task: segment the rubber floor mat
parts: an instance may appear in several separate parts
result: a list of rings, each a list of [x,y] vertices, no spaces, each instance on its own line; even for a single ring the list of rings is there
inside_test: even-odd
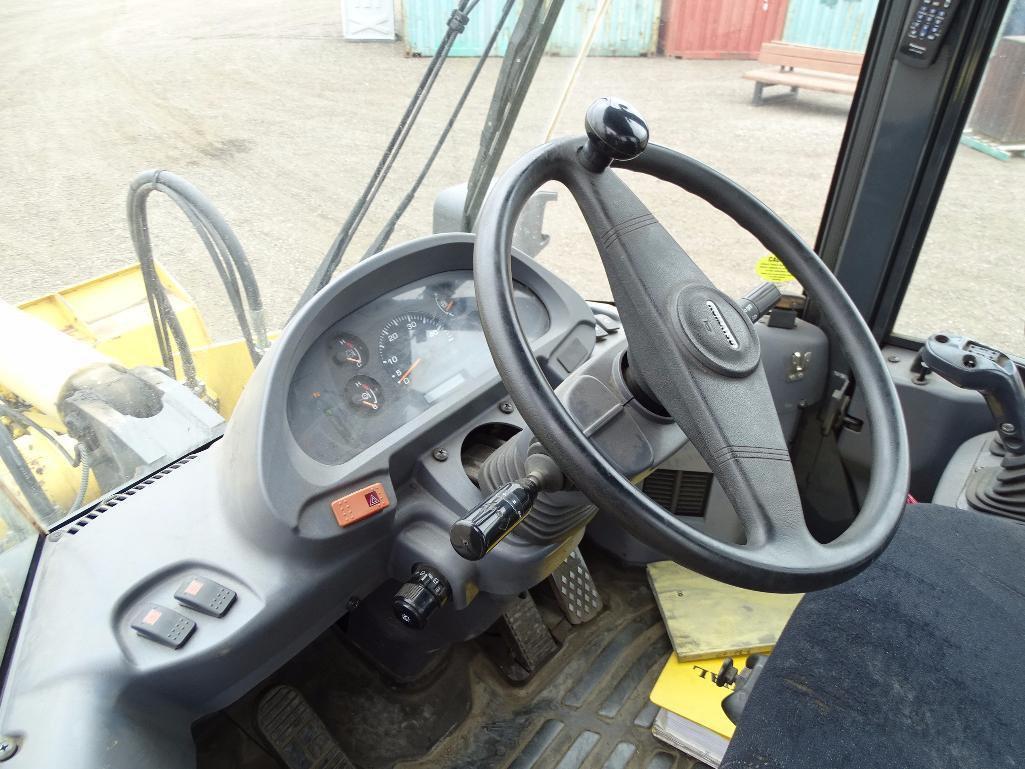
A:
[[[404,769],[492,767],[503,769],[685,769],[695,762],[655,740],[650,731],[657,709],[647,698],[671,647],[642,571],[624,571],[596,559],[595,575],[599,590],[607,600],[607,609],[591,622],[573,628],[556,656],[524,688],[508,686],[484,658],[476,657],[471,668],[472,707],[466,720],[422,759],[397,764]]]
[[[488,644],[475,641],[457,645],[427,681],[403,687],[390,683],[345,641],[344,634],[336,629],[326,633],[261,686],[210,721],[197,737],[199,769],[270,769],[281,766],[257,726],[260,695],[283,683],[298,690],[351,762],[359,769],[656,769],[690,769],[694,762],[652,737],[650,730],[657,710],[647,698],[671,648],[643,569],[622,569],[598,553],[587,552],[587,560],[606,608],[590,622],[573,626],[566,622],[545,585],[534,591],[540,609],[561,642],[557,653],[525,684],[511,685],[488,653]]]

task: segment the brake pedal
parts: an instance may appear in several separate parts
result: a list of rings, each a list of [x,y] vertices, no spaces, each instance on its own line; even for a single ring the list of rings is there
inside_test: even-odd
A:
[[[257,724],[261,733],[289,769],[355,769],[354,765],[346,755],[309,703],[295,687],[278,684],[262,696],[257,711]]]
[[[551,573],[549,581],[561,609],[569,622],[574,625],[585,623],[597,616],[603,608],[603,601],[590,572],[580,552],[579,548],[575,548],[564,562]]]

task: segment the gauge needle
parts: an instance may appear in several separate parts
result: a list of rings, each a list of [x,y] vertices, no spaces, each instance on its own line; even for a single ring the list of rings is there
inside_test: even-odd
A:
[[[421,362],[423,358],[417,358],[412,364],[402,375],[399,379],[400,382],[407,379],[413,371]]]

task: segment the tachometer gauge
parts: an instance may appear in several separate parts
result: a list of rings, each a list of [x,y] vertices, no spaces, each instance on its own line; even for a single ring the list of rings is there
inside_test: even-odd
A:
[[[381,362],[393,381],[401,385],[410,385],[414,379],[435,378],[426,372],[437,366],[437,359],[445,357],[448,347],[454,340],[454,336],[436,316],[421,312],[409,312],[391,319],[382,328],[379,339],[379,351]]]
[[[347,384],[345,390],[347,400],[357,413],[363,416],[369,416],[379,414],[384,404],[383,394],[381,386],[377,380],[367,376],[354,376]]]
[[[369,361],[369,353],[366,345],[359,337],[349,334],[340,334],[332,339],[332,356],[335,362],[340,365],[361,368]]]

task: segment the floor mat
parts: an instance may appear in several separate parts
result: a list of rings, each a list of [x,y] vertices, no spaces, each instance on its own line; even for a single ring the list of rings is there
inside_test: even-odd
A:
[[[413,689],[392,687],[344,643],[340,633],[326,634],[266,684],[284,683],[298,687],[354,764],[362,769],[470,769],[688,769],[694,762],[652,738],[650,729],[657,710],[647,697],[671,647],[642,569],[623,570],[597,554],[587,554],[587,559],[607,607],[595,620],[570,628],[556,656],[525,685],[511,686],[477,643],[459,645],[431,683]],[[239,729],[247,732],[253,703],[243,700],[225,712]],[[212,760],[199,762],[201,767],[217,766]],[[263,767],[257,761],[246,766]]]

